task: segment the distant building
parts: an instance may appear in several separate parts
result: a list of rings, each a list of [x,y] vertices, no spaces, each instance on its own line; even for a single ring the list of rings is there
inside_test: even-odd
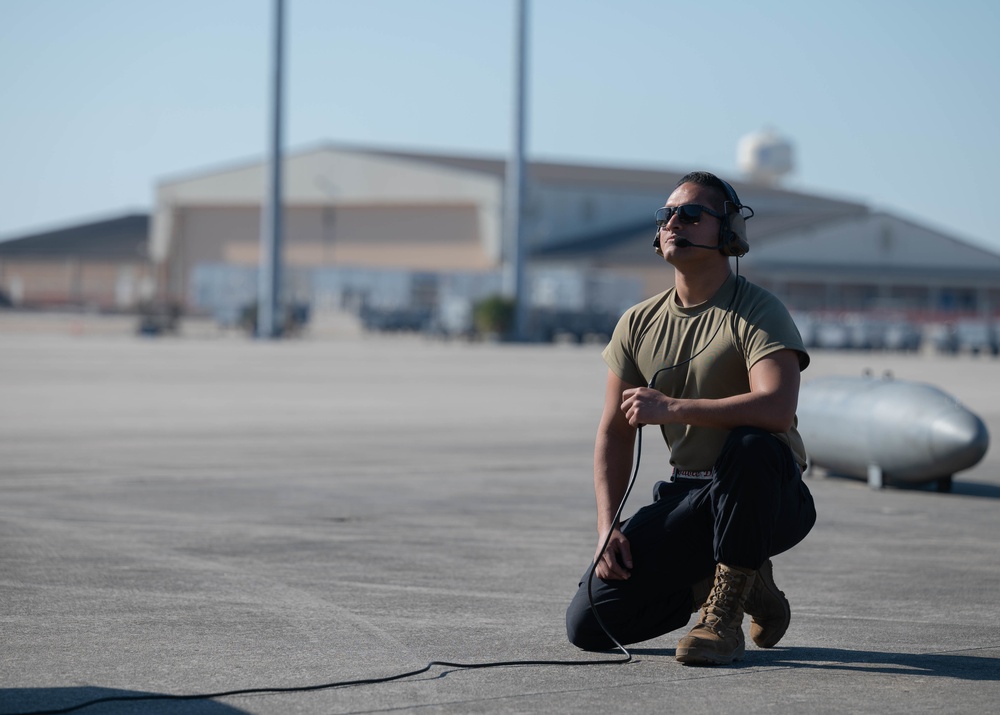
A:
[[[326,268],[471,274],[498,270],[502,264],[501,227],[504,161],[498,159],[329,145],[289,154],[285,163],[285,264],[289,272]],[[897,216],[872,211],[864,204],[783,190],[773,183],[732,182],[743,201],[757,211],[748,226],[752,251],[740,262],[740,271],[782,297],[793,309],[830,311],[887,308],[927,314],[990,313],[1000,311],[1000,256]],[[683,171],[543,162],[529,163],[525,239],[532,269],[622,276],[639,283],[641,294],[650,295],[671,286],[672,274],[652,253],[653,211],[662,204]],[[253,267],[257,265],[260,203],[265,191],[265,165],[259,161],[162,181],[158,186],[150,253],[160,268],[161,297],[191,305],[193,273],[201,266]],[[302,280],[291,280],[294,289],[302,290]]]
[[[155,284],[148,254],[149,218],[147,214],[132,214],[18,237],[0,243],[0,291],[14,306],[46,307],[83,306],[106,310],[132,310],[153,296]]]
[[[285,205],[284,259],[286,300],[313,307],[404,308],[415,314],[438,308],[459,315],[465,302],[499,290],[504,251],[501,227],[505,161],[493,158],[327,145],[287,154],[284,169]],[[135,215],[0,242],[0,288],[18,304],[90,304],[118,309],[139,303],[155,287],[155,301],[231,320],[255,299],[260,233],[260,206],[267,187],[264,162],[247,162],[160,181],[151,218]],[[748,224],[751,251],[738,262],[740,272],[780,296],[792,310],[830,312],[885,310],[931,320],[1000,313],[1000,256],[899,216],[873,211],[864,204],[786,190],[771,181],[731,182],[756,215]],[[615,167],[538,161],[528,164],[525,235],[531,302],[549,309],[618,312],[627,304],[670,287],[673,274],[653,252],[653,215],[684,172],[634,167]]]

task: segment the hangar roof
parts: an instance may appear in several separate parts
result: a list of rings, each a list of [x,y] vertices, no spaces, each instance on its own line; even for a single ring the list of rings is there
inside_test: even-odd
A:
[[[12,238],[0,243],[0,258],[22,257],[27,258],[62,258],[67,257],[144,260],[147,256],[150,218],[148,214],[136,213]]]
[[[856,276],[911,275],[944,276],[988,279],[995,284],[1000,273],[1000,255],[928,227],[885,212],[872,212],[865,216],[827,221],[806,231],[788,231],[775,236],[754,252],[752,265],[773,272],[802,272],[809,266],[821,266],[829,273],[851,274]]]

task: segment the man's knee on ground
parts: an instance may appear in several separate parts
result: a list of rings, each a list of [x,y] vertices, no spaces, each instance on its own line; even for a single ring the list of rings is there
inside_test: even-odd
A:
[[[597,622],[593,615],[589,610],[582,612],[571,610],[567,612],[566,621],[567,633],[570,643],[583,650],[592,651],[602,651],[613,647],[613,643]]]

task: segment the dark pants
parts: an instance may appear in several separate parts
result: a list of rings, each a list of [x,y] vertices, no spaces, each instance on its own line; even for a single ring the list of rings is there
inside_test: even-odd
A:
[[[630,579],[603,581],[595,577],[592,586],[595,606],[608,629],[623,645],[647,640],[687,625],[693,608],[691,585],[712,575],[717,563],[756,570],[770,557],[792,548],[808,534],[816,519],[813,501],[789,448],[764,430],[746,427],[732,430],[714,467],[712,479],[683,479],[655,484],[653,504],[641,508],[621,527],[630,544],[633,562]],[[593,563],[584,574],[566,615],[568,639],[583,650],[604,650],[614,646],[591,613],[587,586]]]

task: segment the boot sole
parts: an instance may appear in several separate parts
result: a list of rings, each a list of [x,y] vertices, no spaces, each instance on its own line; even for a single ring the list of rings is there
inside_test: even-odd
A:
[[[710,649],[696,648],[686,648],[678,647],[675,654],[676,660],[687,665],[722,665],[729,664],[735,661],[742,660],[745,654],[745,647],[741,644],[732,654],[722,654]]]

